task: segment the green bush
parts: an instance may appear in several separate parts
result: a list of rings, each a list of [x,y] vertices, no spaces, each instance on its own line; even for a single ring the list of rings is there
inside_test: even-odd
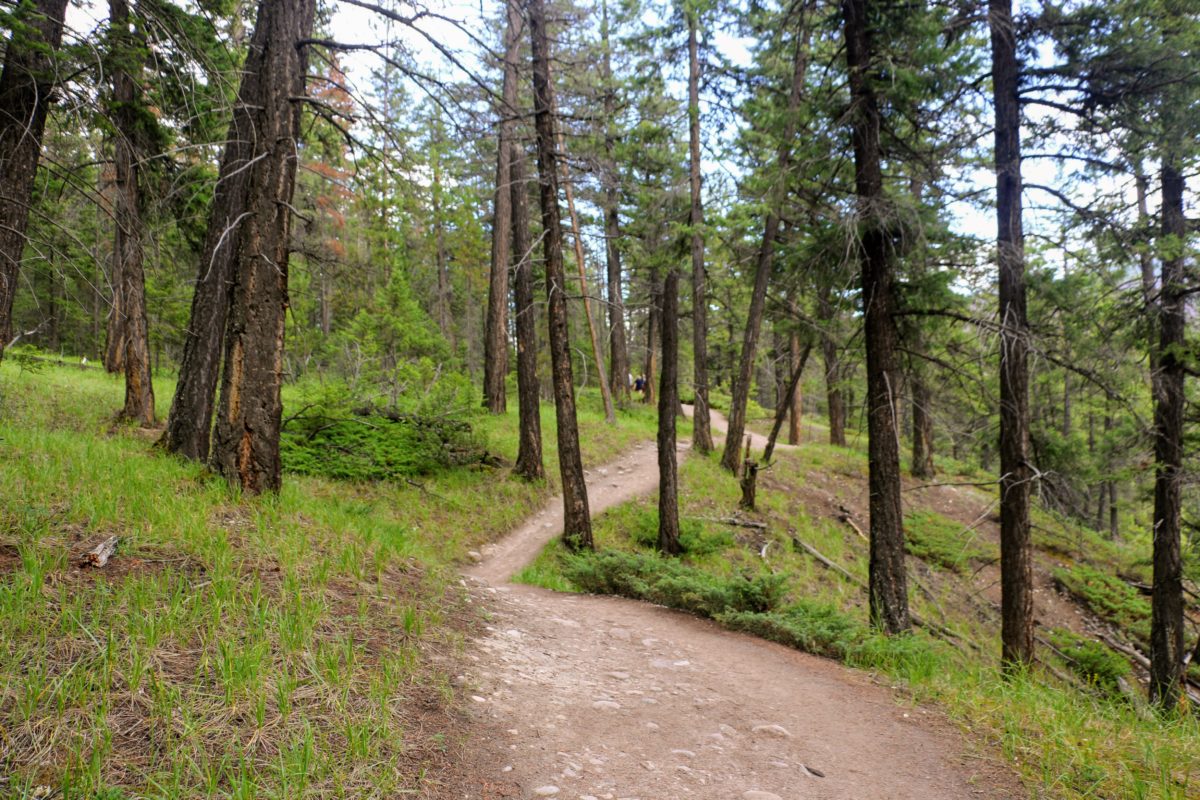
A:
[[[569,556],[564,565],[564,574],[575,585],[587,592],[625,596],[687,611],[704,617],[713,618],[729,611],[765,612],[777,607],[782,597],[784,576],[764,574],[750,577],[719,578],[685,566],[674,560],[647,555],[606,551]]]
[[[711,530],[701,521],[692,519],[681,519],[680,524],[680,543],[685,553],[695,556],[703,556],[719,552],[733,546],[735,542],[732,533],[725,529]],[[638,505],[625,522],[627,528],[625,532],[632,542],[643,548],[656,548],[658,540],[658,517],[656,509]]]
[[[281,456],[284,469],[291,473],[352,480],[384,480],[430,474],[446,468],[490,461],[483,442],[474,432],[467,409],[450,403],[457,393],[457,386],[431,387],[421,398],[410,398],[406,404],[382,407],[356,399],[344,384],[323,384],[305,393],[298,412],[285,418],[281,434]],[[431,406],[428,396],[447,394],[439,410]]]
[[[973,561],[986,561],[996,557],[994,550],[980,542],[968,531],[964,531],[961,524],[932,511],[914,511],[905,518],[906,548],[909,553],[925,561],[959,573],[965,572]]]
[[[1054,569],[1053,575],[1058,585],[1080,600],[1094,613],[1124,630],[1135,637],[1143,644],[1148,644],[1151,609],[1149,602],[1138,594],[1137,590],[1115,576],[1082,564],[1070,567]]]
[[[1119,681],[1131,674],[1131,668],[1127,660],[1113,651],[1102,643],[1073,633],[1064,629],[1053,629],[1048,632],[1049,641],[1067,658],[1068,667],[1083,679],[1095,685],[1106,693],[1113,695],[1120,694]]]

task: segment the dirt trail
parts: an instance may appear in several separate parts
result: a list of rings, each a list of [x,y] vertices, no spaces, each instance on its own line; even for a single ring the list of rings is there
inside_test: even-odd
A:
[[[617,598],[558,594],[530,587],[502,584],[562,530],[560,499],[497,545],[468,573],[492,616],[484,634],[468,651],[471,669],[457,679],[471,698],[473,729],[468,758],[442,796],[480,799],[553,797],[590,800],[702,798],[750,800],[852,798],[856,800],[1025,797],[1005,767],[989,756],[971,752],[968,743],[935,713],[912,705],[860,673],[666,609]],[[657,487],[655,447],[648,443],[607,467],[591,471],[588,484],[593,514]],[[724,431],[724,419],[714,418],[714,430]]]

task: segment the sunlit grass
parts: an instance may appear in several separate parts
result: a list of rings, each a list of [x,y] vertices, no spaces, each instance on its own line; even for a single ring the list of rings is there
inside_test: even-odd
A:
[[[24,797],[44,786],[64,797],[396,797],[420,788],[425,773],[459,747],[451,712],[457,696],[446,671],[474,617],[458,581],[457,565],[469,549],[503,534],[547,501],[557,484],[553,406],[542,408],[548,480],[530,483],[511,477],[507,467],[452,470],[403,483],[348,483],[287,475],[279,496],[248,499],[202,467],[153,450],[154,435],[112,423],[123,392],[120,379],[95,370],[53,366],[25,369],[9,360],[0,365],[0,732],[0,795]],[[585,463],[601,464],[636,441],[653,438],[654,414],[648,407],[622,411],[617,427],[605,424],[598,400],[584,392],[579,403]],[[516,455],[516,404],[507,415],[471,417],[489,451],[510,464]],[[116,557],[102,570],[83,570],[74,563],[82,552],[110,534],[121,537]],[[156,382],[160,419],[166,416],[173,386]]]

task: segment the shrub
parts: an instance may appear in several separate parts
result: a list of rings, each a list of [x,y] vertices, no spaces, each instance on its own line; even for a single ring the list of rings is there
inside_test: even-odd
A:
[[[433,391],[409,403],[410,409],[402,406],[381,407],[359,401],[342,384],[326,384],[307,393],[298,413],[285,419],[281,435],[281,456],[285,470],[293,473],[354,480],[385,480],[433,473],[444,468],[491,461],[481,440],[474,432],[467,410],[444,404],[439,412],[431,410],[427,398]]]
[[[566,577],[583,591],[624,596],[647,601],[687,611],[704,617],[713,618],[728,611],[764,612],[776,607],[782,597],[784,577],[768,574],[746,577],[719,578],[685,566],[674,560],[645,555],[607,551],[569,556],[563,568]]]
[[[1086,681],[1096,686],[1108,694],[1115,695],[1120,694],[1119,681],[1131,673],[1130,665],[1125,658],[1115,653],[1103,643],[1075,634],[1068,630],[1055,628],[1048,632],[1049,641],[1066,657],[1069,668]]]
[[[925,511],[914,511],[905,518],[906,549],[912,555],[955,572],[962,573],[968,569],[972,561],[985,561],[995,557],[994,548],[988,548],[978,541],[958,523],[935,512]]]
[[[1058,586],[1080,600],[1094,613],[1131,634],[1144,644],[1149,642],[1150,605],[1136,590],[1119,578],[1083,564],[1066,568],[1055,569],[1052,574]]]

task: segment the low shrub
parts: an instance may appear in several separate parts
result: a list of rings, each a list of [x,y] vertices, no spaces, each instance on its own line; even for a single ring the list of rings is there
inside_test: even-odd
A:
[[[1071,567],[1054,569],[1053,576],[1058,586],[1080,600],[1094,613],[1119,627],[1137,639],[1144,645],[1148,645],[1151,610],[1149,602],[1138,594],[1137,590],[1119,578],[1083,564],[1078,564]]]
[[[958,573],[966,572],[973,561],[986,561],[998,556],[992,548],[979,541],[959,523],[932,511],[913,511],[905,519],[906,549],[910,554],[928,562]]]
[[[1076,634],[1068,630],[1055,628],[1048,632],[1048,639],[1066,658],[1068,667],[1080,677],[1110,695],[1120,695],[1119,681],[1130,676],[1131,669],[1127,660],[1113,651],[1102,643]]]

